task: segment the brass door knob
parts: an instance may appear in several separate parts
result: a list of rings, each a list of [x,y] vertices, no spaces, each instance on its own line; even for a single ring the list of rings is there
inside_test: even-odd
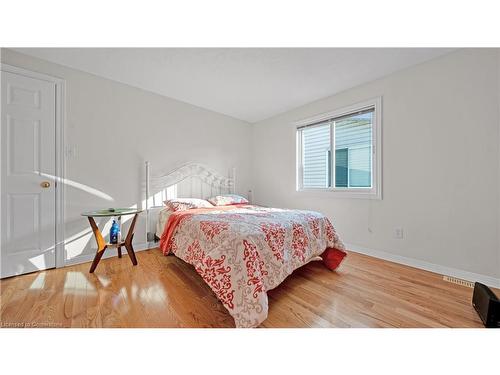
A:
[[[50,186],[50,182],[46,181],[44,181],[40,183],[40,186],[43,188],[49,188]]]

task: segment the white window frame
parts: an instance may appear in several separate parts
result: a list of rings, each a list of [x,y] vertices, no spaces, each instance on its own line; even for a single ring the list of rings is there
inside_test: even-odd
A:
[[[351,198],[382,199],[382,97],[377,97],[372,99],[361,102],[329,112],[295,122],[294,127],[296,142],[296,191],[300,193],[309,193],[328,194],[329,197],[342,198]],[[331,187],[321,188],[303,188],[302,140],[300,128],[358,112],[373,107],[374,109],[372,128],[372,188],[360,188],[356,187],[342,188]],[[335,152],[331,151],[332,163],[332,181],[335,182],[335,169],[334,158]],[[335,133],[331,130],[330,149],[335,150]]]

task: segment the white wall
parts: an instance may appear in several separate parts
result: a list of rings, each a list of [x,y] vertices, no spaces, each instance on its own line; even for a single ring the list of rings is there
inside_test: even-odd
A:
[[[346,243],[400,257],[499,278],[500,270],[499,217],[500,213],[499,92],[499,55],[497,50],[474,49],[459,51],[282,114],[253,125],[253,194],[255,202],[262,205],[318,210],[329,216]],[[295,132],[292,122],[369,99],[383,96],[383,200],[333,198],[327,194],[295,192]],[[405,238],[401,240],[393,238],[394,227],[403,227]]]
[[[497,52],[498,66],[497,74],[498,84],[498,116],[499,120],[498,125],[498,147],[500,148],[500,49],[497,49],[498,53]],[[497,232],[498,252],[498,265],[500,269],[500,196],[498,202],[498,209],[497,224],[498,222]],[[498,186],[500,191],[500,149],[498,151]]]
[[[106,79],[41,60],[6,49],[1,49],[1,62],[66,79],[66,97],[67,119],[65,129],[65,141],[68,146],[76,146],[76,157],[66,159],[66,178],[83,184],[83,190],[66,186],[65,212],[66,216],[66,254],[68,262],[87,261],[93,257],[95,245],[86,219],[80,216],[81,212],[97,208],[141,206],[144,197],[142,187],[144,179],[144,160],[152,161],[153,170],[166,172],[186,162],[193,161],[203,162],[223,174],[227,174],[232,166],[237,168],[237,191],[246,192],[250,185],[250,145],[251,127],[248,123]],[[142,214],[134,239],[137,244],[145,244],[145,220]],[[85,190],[85,186],[95,189],[113,198],[108,200]]]
[[[237,191],[243,193],[253,186],[254,203],[274,206],[320,210],[331,218],[345,242],[360,247],[443,266],[500,278],[500,94],[500,53],[496,50],[462,50],[322,100],[315,102],[253,125],[222,115],[125,85],[14,52],[2,48],[1,62],[64,78],[67,83],[67,116],[65,139],[68,146],[76,146],[76,157],[66,159],[66,178],[98,190],[112,197],[112,202],[83,190],[66,187],[66,244],[68,262],[85,261],[92,258],[95,246],[85,219],[79,216],[82,211],[101,207],[142,205],[143,160],[151,160],[155,170],[165,171],[188,161],[202,161],[223,173],[233,166],[237,167],[238,179]],[[330,197],[326,194],[299,193],[295,191],[295,134],[292,122],[377,96],[383,96],[383,200],[343,199]],[[136,232],[135,243],[145,243],[143,218]],[[393,239],[393,229],[401,225],[406,233],[403,240]]]

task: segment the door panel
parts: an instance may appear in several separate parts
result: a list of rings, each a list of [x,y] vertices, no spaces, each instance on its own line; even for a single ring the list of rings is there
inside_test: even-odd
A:
[[[1,117],[1,249],[1,270],[0,277],[6,277],[48,268],[55,267],[55,182],[43,176],[55,176],[55,83],[1,71],[2,112]],[[50,185],[47,189],[41,186],[42,181],[49,181]]]
[[[8,161],[7,166],[7,176],[20,175],[29,175],[40,171],[39,149],[40,139],[39,134],[40,122],[37,120],[26,120],[20,117],[16,118],[7,115],[7,133],[6,137],[7,157]],[[33,142],[29,146],[27,143],[31,140]]]

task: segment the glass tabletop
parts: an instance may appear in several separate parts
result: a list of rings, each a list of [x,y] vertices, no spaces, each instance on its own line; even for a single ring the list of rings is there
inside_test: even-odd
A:
[[[107,208],[109,209],[104,209],[86,212],[85,212],[81,214],[82,216],[93,217],[98,217],[119,216],[125,215],[136,214],[141,212],[143,211],[138,209],[124,208]]]

